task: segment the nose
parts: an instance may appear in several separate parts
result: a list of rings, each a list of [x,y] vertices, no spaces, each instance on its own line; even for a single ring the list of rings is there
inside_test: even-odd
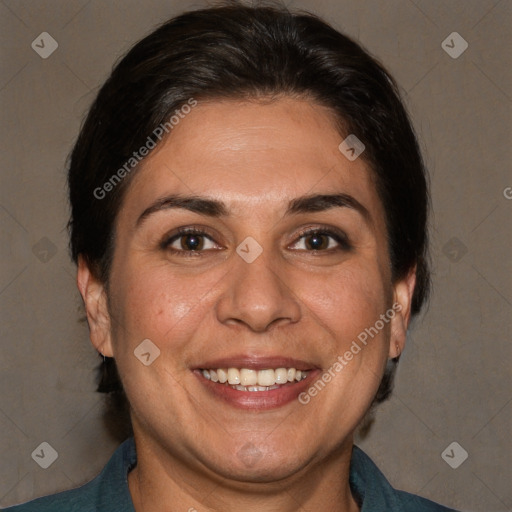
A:
[[[278,324],[295,323],[299,321],[301,314],[300,304],[297,297],[293,293],[284,273],[279,271],[279,266],[275,264],[271,266],[269,261],[271,256],[265,255],[265,251],[255,261],[248,263],[236,255],[232,271],[225,277],[228,281],[224,293],[219,298],[216,305],[216,312],[218,320],[224,324],[243,324],[254,332],[263,332]]]

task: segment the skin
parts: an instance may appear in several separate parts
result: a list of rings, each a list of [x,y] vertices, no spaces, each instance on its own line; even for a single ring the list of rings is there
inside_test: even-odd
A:
[[[203,101],[174,128],[170,136],[145,159],[129,187],[116,221],[116,242],[108,290],[79,259],[78,284],[86,305],[92,342],[101,353],[115,358],[130,402],[139,463],[129,475],[129,487],[137,511],[275,511],[316,510],[353,512],[359,509],[351,493],[348,480],[353,433],[372,402],[388,358],[397,356],[404,347],[415,280],[414,270],[403,280],[392,283],[383,207],[377,195],[369,167],[361,157],[351,162],[337,150],[342,138],[329,110],[306,100],[283,98],[271,102]],[[204,361],[237,354],[287,356],[304,360],[327,370],[361,332],[376,322],[396,302],[402,309],[307,406],[295,401],[270,410],[242,410],[211,396],[191,369]],[[228,215],[216,218],[176,208],[159,210],[136,222],[143,212],[157,200],[171,194],[196,195],[225,202]],[[367,209],[367,218],[353,208],[337,207],[318,212],[284,215],[289,201],[304,195],[347,193]],[[181,256],[160,245],[180,227],[207,228],[208,235],[200,255]],[[352,248],[342,247],[326,234],[324,249],[311,250],[311,236],[300,237],[301,228],[334,228],[344,232]],[[161,350],[160,357],[146,367],[132,354],[143,339],[149,339]],[[250,235],[264,250],[256,260],[249,264],[235,252],[238,245]],[[171,245],[177,250],[191,247],[178,240]]]

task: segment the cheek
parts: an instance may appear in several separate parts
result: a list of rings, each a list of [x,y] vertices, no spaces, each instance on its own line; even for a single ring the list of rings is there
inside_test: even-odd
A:
[[[317,317],[318,321],[324,324],[336,337],[341,348],[350,339],[356,339],[359,334],[378,320],[380,314],[384,313],[389,306],[389,297],[390,291],[386,288],[383,277],[377,268],[368,266],[364,268],[354,264],[327,275],[316,278],[309,276],[307,280],[302,279],[301,288],[296,292],[303,300],[306,307]]]
[[[390,331],[390,319],[385,322],[379,319],[390,309],[390,290],[386,284],[386,279],[375,265],[360,266],[355,264],[343,269],[324,279],[315,281],[308,279],[308,285],[296,293],[301,294],[314,322],[330,335],[330,343],[326,343],[321,349],[326,354],[324,371],[330,369],[329,386],[332,392],[324,395],[325,401],[333,407],[346,410],[348,396],[354,399],[353,407],[357,414],[362,414],[372,398],[378,386],[387,359]],[[333,369],[335,362],[340,363]]]
[[[177,424],[184,422],[187,408],[182,401],[188,397],[181,386],[176,385],[188,371],[185,365],[187,355],[193,348],[192,340],[201,322],[212,309],[208,305],[209,294],[221,277],[214,273],[193,278],[186,277],[170,269],[169,265],[153,265],[139,261],[132,264],[119,265],[112,275],[112,293],[111,308],[114,354],[125,389],[133,409],[139,418],[152,418],[152,422],[170,427],[170,423]],[[143,341],[148,339],[160,350],[157,358],[147,367],[133,353]],[[156,407],[155,403],[167,403],[167,409]],[[173,410],[172,419],[165,410]],[[162,401],[162,390],[167,390]]]
[[[117,318],[117,330],[114,328],[114,342],[120,351],[125,351],[127,347],[133,348],[144,339],[149,338],[162,350],[172,346],[172,350],[179,350],[180,345],[184,344],[186,339],[204,314],[203,309],[208,302],[209,294],[214,292],[215,286],[222,277],[222,272],[216,270],[201,275],[191,276],[180,275],[166,264],[152,265],[141,262],[135,262],[129,266],[120,267],[117,275],[122,277],[113,281],[112,315]]]
[[[310,279],[297,294],[302,296],[316,327],[330,335],[320,348],[325,356],[322,375],[300,397],[301,402],[310,412],[311,428],[319,428],[328,434],[329,439],[336,439],[354,430],[369,407],[378,388],[387,358],[390,327],[389,319],[376,331],[371,330],[389,308],[389,291],[385,278],[375,265],[361,265],[353,263],[327,277]]]

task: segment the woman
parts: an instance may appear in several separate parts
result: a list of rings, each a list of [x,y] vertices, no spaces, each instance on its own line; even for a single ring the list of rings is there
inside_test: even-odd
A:
[[[92,106],[72,154],[69,172],[71,250],[78,267],[78,286],[84,300],[93,345],[106,360],[101,388],[105,391],[123,390],[128,400],[133,434],[116,452],[101,474],[86,486],[9,509],[15,511],[273,511],[441,511],[449,509],[391,487],[370,459],[353,444],[354,433],[372,407],[390,395],[394,370],[404,346],[410,318],[419,312],[428,292],[427,238],[426,231],[428,195],[424,166],[412,128],[391,76],[357,44],[311,15],[290,13],[282,8],[250,8],[234,4],[184,14],[168,22],[136,45],[116,67]]]

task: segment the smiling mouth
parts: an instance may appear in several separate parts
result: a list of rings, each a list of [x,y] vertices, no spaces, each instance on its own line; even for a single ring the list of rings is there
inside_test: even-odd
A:
[[[199,369],[200,373],[204,379],[208,380],[214,383],[222,384],[235,390],[249,392],[263,392],[278,389],[291,384],[297,383],[307,378],[310,370],[298,370],[292,367],[287,368],[281,367],[274,369],[270,368],[258,370],[243,368],[228,368],[206,369]]]

